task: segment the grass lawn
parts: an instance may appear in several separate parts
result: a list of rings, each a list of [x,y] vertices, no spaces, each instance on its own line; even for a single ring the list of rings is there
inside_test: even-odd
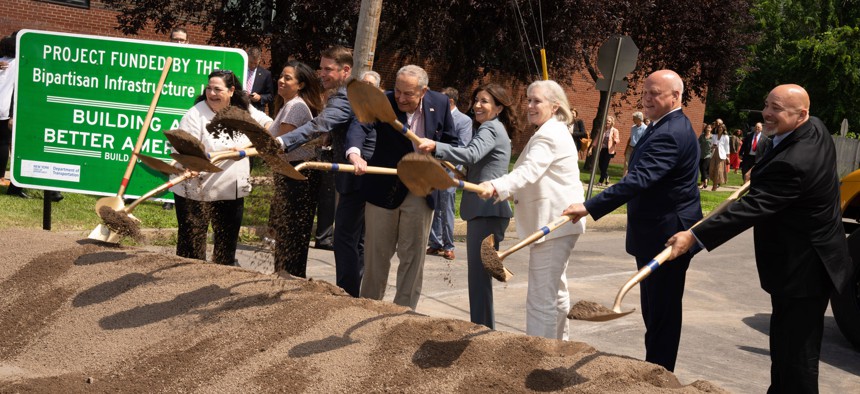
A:
[[[68,193],[63,193],[66,199],[52,205],[52,230],[57,231],[79,230],[86,231],[92,230],[101,222],[94,209],[97,200],[102,197]],[[27,228],[42,228],[43,209],[42,192],[37,190],[26,191],[35,198],[25,199],[5,195],[6,187],[0,187],[0,205],[2,212],[0,219],[0,228],[22,227]],[[267,224],[269,205],[273,197],[273,186],[259,185],[254,187],[252,194],[245,199],[245,210],[243,224],[247,226],[261,226]],[[141,204],[133,212],[144,224],[148,228],[173,228],[177,226],[175,212],[171,210],[163,210],[161,203],[148,201]],[[709,212],[732,193],[722,192],[701,191],[702,205],[704,213]],[[611,181],[620,179],[621,165],[611,164],[609,170]],[[740,175],[730,173],[728,177],[728,185],[739,186],[743,183]],[[260,160],[251,173],[256,176],[265,175],[268,171]],[[587,184],[591,172],[581,171],[580,180]],[[457,217],[459,217],[459,203],[462,192],[458,190],[456,198]],[[626,213],[626,206],[622,206],[613,213]],[[604,189],[595,187],[593,193],[597,194]]]

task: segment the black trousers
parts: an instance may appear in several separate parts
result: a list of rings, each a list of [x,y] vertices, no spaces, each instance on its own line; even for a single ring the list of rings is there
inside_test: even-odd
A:
[[[333,246],[334,225],[336,206],[336,196],[337,194],[335,186],[336,172],[321,172],[317,198],[318,202],[317,206],[316,221],[317,226],[314,235],[316,246]],[[333,162],[333,158],[332,151],[323,151],[320,155],[320,161],[327,162]]]
[[[357,191],[338,195],[333,243],[336,268],[336,284],[353,297],[358,297],[363,274],[364,262],[364,236],[365,200],[361,193]]]
[[[674,370],[680,340],[682,320],[682,300],[685,284],[685,275],[691,259],[691,254],[686,254],[670,262],[661,266],[640,283],[640,299],[643,319],[646,329],[645,337],[646,361],[660,365],[670,371]],[[636,256],[637,266],[640,269],[649,263],[653,257],[640,257]]]
[[[603,148],[600,152],[599,157],[599,166],[600,174],[599,183],[601,183],[608,180],[608,168],[610,160],[615,155],[609,153],[607,148]]]
[[[825,291],[826,295],[809,297],[771,296],[773,310],[770,323],[771,384],[768,390],[769,394],[786,393],[818,393],[818,384],[819,362],[823,332],[824,316],[829,300],[830,291]]]
[[[188,199],[175,194],[175,208],[178,224],[178,235],[176,251],[178,256],[195,259],[206,260],[206,243],[208,228],[211,222],[213,233],[214,248],[213,255],[213,262],[217,264],[228,265],[234,264],[238,240],[238,236],[242,221],[244,206],[244,199],[227,200],[206,202]]]
[[[699,163],[700,181],[700,182],[704,183],[705,181],[709,180],[709,170],[711,158],[707,158],[705,159],[701,159]]]
[[[498,251],[500,242],[504,240],[505,231],[510,222],[510,218],[494,217],[478,217],[467,221],[467,264],[468,288],[471,322],[483,325],[491,329],[495,329],[493,299],[492,278],[484,268],[481,257],[481,246],[483,239],[490,235],[494,235],[494,248]]]
[[[276,243],[274,251],[274,268],[276,272],[284,270],[294,276],[306,278],[306,272],[310,237],[312,230],[314,217],[317,211],[317,203],[321,177],[323,173],[319,171],[307,170],[301,172],[308,180],[298,181],[276,173],[274,175],[275,196],[270,206],[269,226],[273,229]]]

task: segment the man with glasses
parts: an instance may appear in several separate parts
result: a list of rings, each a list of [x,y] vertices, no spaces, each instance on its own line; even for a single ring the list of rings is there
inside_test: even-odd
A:
[[[399,259],[397,274],[397,285],[394,303],[416,309],[423,281],[423,267],[426,255],[424,247],[427,243],[435,202],[433,195],[422,197],[412,194],[397,177],[367,174],[363,180],[362,192],[367,200],[365,225],[367,243],[365,273],[361,286],[360,296],[379,300],[384,297],[392,257],[396,252]],[[398,119],[420,137],[424,137],[458,146],[458,139],[446,95],[428,90],[428,75],[423,69],[415,65],[406,65],[397,72],[394,91],[385,93]],[[378,122],[373,125],[377,132],[377,148],[368,164],[375,166],[395,167],[404,155],[417,151],[413,143],[387,123]]]
[[[188,44],[187,37],[187,32],[185,28],[180,27],[176,27],[171,30],[169,37],[169,41],[173,43],[184,44]]]
[[[355,175],[363,175],[374,149],[376,135],[374,130],[360,125],[354,115],[346,94],[346,81],[350,78],[353,61],[352,51],[341,46],[333,46],[321,52],[319,75],[324,88],[334,92],[329,95],[325,108],[314,119],[293,131],[278,137],[278,141],[289,152],[322,133],[329,133],[332,139],[332,152],[336,162],[356,165],[356,174],[340,173],[336,175],[335,185],[338,193],[333,244],[336,267],[336,284],[354,297],[358,297],[364,266],[364,215],[365,201],[359,192],[361,179]]]

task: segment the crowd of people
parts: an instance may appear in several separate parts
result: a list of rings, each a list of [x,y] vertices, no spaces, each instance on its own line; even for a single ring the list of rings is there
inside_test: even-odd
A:
[[[845,288],[853,268],[842,233],[833,143],[823,123],[810,115],[807,91],[796,85],[779,85],[769,94],[761,123],[742,140],[740,129],[731,133],[719,118],[697,135],[682,109],[683,81],[673,70],[659,70],[646,77],[641,93],[643,110],[632,114],[633,125],[624,152],[624,175],[610,186],[607,166],[621,147],[621,137],[611,115],[601,133],[588,133],[561,86],[552,80],[532,82],[527,89],[527,125],[520,125],[516,102],[508,89],[496,83],[480,84],[468,97],[472,118],[459,111],[457,89],[430,90],[428,72],[413,63],[400,68],[385,95],[398,120],[421,139],[415,144],[386,122],[359,123],[347,97],[346,85],[352,78],[352,51],[337,45],[321,51],[317,71],[305,63],[289,60],[276,79],[259,67],[260,49],[249,49],[249,68],[245,82],[230,69],[210,72],[203,90],[180,121],[180,127],[200,141],[207,152],[245,149],[251,141],[239,131],[210,130],[206,127],[220,110],[230,107],[245,111],[273,136],[272,146],[256,147],[264,154],[290,152],[324,134],[330,143],[315,160],[351,164],[356,170],[326,179],[327,174],[305,170],[306,182],[275,175],[270,221],[276,269],[304,278],[315,215],[317,245],[334,251],[337,285],[354,297],[383,299],[394,254],[398,255],[394,303],[416,309],[421,295],[425,257],[430,254],[454,259],[453,231],[454,193],[444,189],[424,197],[411,192],[397,176],[366,174],[368,166],[395,168],[404,156],[415,151],[461,166],[466,181],[481,185],[482,193],[463,192],[459,215],[467,222],[466,247],[471,322],[495,329],[492,280],[481,262],[481,241],[491,235],[497,251],[513,216],[518,237],[525,237],[564,213],[572,221],[530,245],[525,317],[527,334],[567,341],[570,300],[566,270],[579,237],[584,233],[587,214],[596,220],[627,204],[626,250],[642,269],[669,243],[674,261],[653,272],[641,285],[641,309],[645,328],[646,360],[674,371],[680,341],[685,274],[696,252],[715,248],[750,227],[755,227],[756,260],[764,288],[773,299],[771,334],[772,390],[815,389],[824,313],[830,292]],[[221,161],[222,172],[196,174],[193,180],[174,186],[178,232],[176,254],[206,261],[206,235],[211,224],[214,234],[214,264],[234,265],[245,197],[251,193],[249,161]],[[748,196],[689,231],[702,217],[699,189],[724,185],[729,171],[748,173],[752,183]],[[596,138],[602,138],[601,150],[595,153],[604,190],[586,201],[578,163]],[[530,136],[510,171],[512,137],[524,131]],[[383,89],[380,74],[366,71],[356,79]],[[187,33],[182,29],[171,32],[171,42],[187,44]],[[4,137],[10,116],[0,107]],[[4,52],[0,69],[10,66],[8,52]]]

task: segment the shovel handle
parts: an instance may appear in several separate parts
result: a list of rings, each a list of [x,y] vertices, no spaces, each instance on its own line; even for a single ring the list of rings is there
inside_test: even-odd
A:
[[[173,61],[173,57],[167,57],[155,92],[140,131],[136,143],[125,172],[119,189],[117,193],[117,197],[122,197],[127,187],[135,165],[137,160],[137,156],[144,142],[154,114],[156,106],[159,100],[164,83]]]
[[[548,224],[542,227],[538,230],[511,247],[499,253],[499,258],[503,260],[504,258],[530,244],[547,235],[551,232],[559,228],[571,220],[571,216],[564,215],[557,218]]]
[[[613,311],[617,313],[621,313],[621,301],[628,291],[634,286],[646,278],[654,271],[658,269],[668,258],[671,254],[672,250],[672,246],[668,246],[648,263],[644,266],[623,285],[617,295],[613,307]],[[738,199],[750,189],[750,183],[746,182],[737,190],[707,215],[689,228],[692,230],[705,220],[726,210],[729,205]]]
[[[297,165],[295,170],[301,170],[305,169],[326,171],[335,172],[348,172],[352,173],[356,170],[354,165],[335,163],[321,162],[305,162]],[[393,168],[370,166],[366,167],[366,173],[370,174],[389,175],[397,175],[397,170]]]
[[[404,136],[416,145],[420,145],[422,141],[415,133],[410,130],[410,128],[404,125],[399,121],[399,120],[395,119],[391,122],[389,122],[390,125],[401,132]],[[451,163],[447,161],[441,161],[442,165],[452,172],[458,180],[462,180],[467,177]],[[474,189],[469,191],[475,191]]]

